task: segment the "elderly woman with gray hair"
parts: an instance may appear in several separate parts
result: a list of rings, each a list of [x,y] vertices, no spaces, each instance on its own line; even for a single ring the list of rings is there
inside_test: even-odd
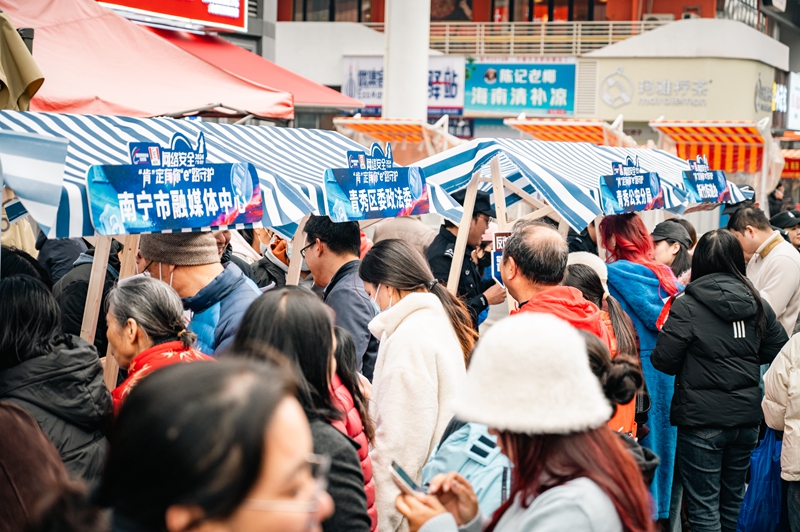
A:
[[[109,351],[121,368],[128,370],[127,379],[112,392],[115,414],[119,411],[124,400],[136,384],[145,376],[159,368],[181,362],[192,362],[200,360],[214,360],[193,347],[197,335],[187,330],[181,300],[176,292],[168,285],[156,279],[144,276],[136,276],[122,281],[109,293],[107,316]]]

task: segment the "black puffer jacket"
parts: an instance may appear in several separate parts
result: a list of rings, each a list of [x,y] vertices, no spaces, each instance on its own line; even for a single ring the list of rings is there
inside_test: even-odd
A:
[[[768,303],[762,299],[766,320],[766,329],[761,338],[756,335],[757,304],[749,288],[732,275],[719,273],[707,275],[689,284],[684,293],[674,300],[667,320],[659,334],[656,346],[650,358],[654,368],[670,375],[676,375],[670,419],[672,424],[677,426],[726,428],[757,425],[762,418],[761,405],[760,364],[770,364],[789,338]]]
[[[66,337],[64,343],[58,345],[52,354],[31,359],[0,373],[0,400],[12,402],[25,409],[33,416],[59,452],[68,472],[91,483],[100,479],[107,450],[107,442],[105,434],[113,414],[113,405],[111,396],[103,382],[103,371],[95,348],[78,337]]]

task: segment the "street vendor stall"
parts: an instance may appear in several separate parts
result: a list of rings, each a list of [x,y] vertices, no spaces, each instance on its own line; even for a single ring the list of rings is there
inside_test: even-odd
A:
[[[603,120],[595,119],[560,119],[526,118],[523,114],[516,118],[508,118],[504,120],[504,124],[520,131],[522,139],[527,135],[534,140],[562,142],[586,142],[600,146],[637,147],[636,142],[623,132],[623,116],[619,115],[615,121],[611,124]]]

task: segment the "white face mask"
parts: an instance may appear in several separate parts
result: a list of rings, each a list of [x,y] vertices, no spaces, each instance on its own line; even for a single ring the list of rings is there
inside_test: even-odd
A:
[[[301,267],[301,271],[307,272],[311,270],[310,269],[307,264],[305,258],[302,259]],[[287,248],[286,255],[287,253],[287,258],[291,259],[292,254],[293,246],[290,242],[288,245],[287,243]]]
[[[163,282],[162,271],[162,263],[159,263],[159,280]],[[172,284],[174,275],[174,268],[170,275],[169,283],[168,283],[171,288]]]
[[[376,312],[376,314],[380,314],[381,312],[385,312],[392,308],[392,300],[393,296],[390,294],[389,304],[386,309],[382,311],[378,303],[377,304],[377,299],[380,289],[382,285],[380,283],[377,288],[374,296],[371,300],[373,306]]]

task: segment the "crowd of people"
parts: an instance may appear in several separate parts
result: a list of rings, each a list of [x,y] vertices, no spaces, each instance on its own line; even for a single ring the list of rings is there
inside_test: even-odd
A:
[[[38,240],[38,260],[21,250],[3,247],[0,280],[0,531],[50,532],[333,531],[395,532],[498,531],[736,531],[752,454],[768,426],[782,438],[783,507],[787,531],[800,532],[800,337],[795,336],[800,306],[800,215],[786,210],[769,219],[752,201],[732,210],[726,227],[699,236],[685,219],[668,219],[649,231],[638,214],[608,216],[565,239],[548,220],[523,218],[514,224],[499,263],[500,283],[488,273],[484,244],[494,213],[488,193],[478,192],[455,294],[446,290],[460,228],[446,221],[437,234],[416,217],[384,221],[371,242],[355,222],[334,223],[326,216],[311,216],[293,241],[266,229],[141,235],[134,276],[120,279],[120,243],[111,246],[105,285],[97,301],[87,301],[95,248],[83,239]],[[91,344],[80,337],[86,305],[100,305],[97,333]],[[491,307],[509,299],[511,313],[478,335]],[[110,391],[103,379],[108,356],[121,368]],[[289,264],[301,260],[299,284],[288,279]]]

